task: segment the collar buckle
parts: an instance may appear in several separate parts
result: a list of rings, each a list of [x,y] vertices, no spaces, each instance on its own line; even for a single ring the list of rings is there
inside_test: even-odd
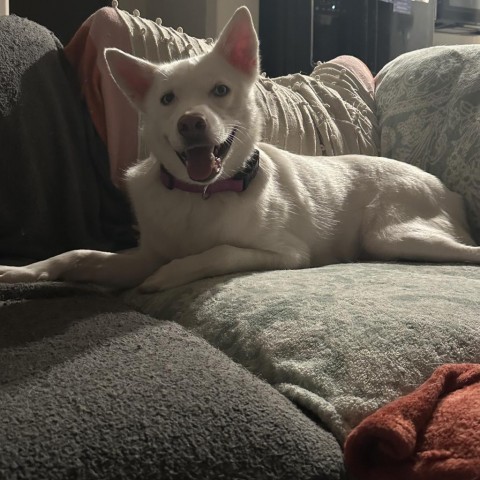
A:
[[[208,190],[208,189],[210,185],[206,185],[203,190],[202,194],[202,198],[203,200],[207,200],[211,197],[211,193]]]

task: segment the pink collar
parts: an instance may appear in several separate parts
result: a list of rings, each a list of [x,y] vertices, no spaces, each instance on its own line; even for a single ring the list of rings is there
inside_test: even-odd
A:
[[[226,191],[241,192],[245,190],[256,175],[259,167],[259,152],[256,148],[242,170],[238,172],[232,177],[228,179],[218,181],[211,184],[203,185],[184,182],[177,179],[166,170],[162,164],[161,168],[160,177],[163,184],[168,190],[177,189],[192,193],[201,193],[203,199],[208,199],[212,194]]]

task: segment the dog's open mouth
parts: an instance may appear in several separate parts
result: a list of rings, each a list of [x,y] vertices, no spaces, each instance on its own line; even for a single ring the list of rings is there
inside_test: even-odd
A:
[[[185,166],[188,174],[191,179],[198,182],[207,182],[219,174],[221,170],[223,162],[235,138],[236,128],[234,128],[228,137],[226,141],[218,145],[205,145],[205,144],[189,147],[182,152],[176,152],[178,156]]]

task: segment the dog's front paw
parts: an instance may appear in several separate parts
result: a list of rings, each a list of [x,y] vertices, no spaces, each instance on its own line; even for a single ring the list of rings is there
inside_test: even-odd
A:
[[[47,278],[44,278],[36,272],[26,267],[4,266],[0,266],[0,283],[11,283],[34,282],[40,280],[44,280]]]
[[[139,286],[135,289],[141,294],[149,294],[156,293],[162,291],[162,287],[157,285],[153,282],[146,282],[148,281],[144,282]]]
[[[142,294],[149,294],[159,292],[179,285],[175,284],[177,283],[173,283],[167,279],[162,276],[164,275],[157,275],[155,274],[145,280],[137,289],[138,292]]]
[[[182,268],[183,264],[182,260],[173,260],[172,262],[159,268],[154,274],[149,277],[137,288],[138,292],[145,294],[158,292],[183,285],[193,280],[189,272]]]

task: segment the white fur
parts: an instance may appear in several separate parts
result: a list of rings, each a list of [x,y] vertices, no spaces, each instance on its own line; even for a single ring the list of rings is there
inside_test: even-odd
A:
[[[469,234],[461,197],[448,190],[437,178],[415,167],[391,159],[353,155],[337,157],[308,157],[291,154],[269,145],[259,143],[260,123],[254,92],[258,71],[258,43],[248,10],[240,8],[225,28],[212,52],[203,56],[158,66],[142,61],[116,50],[107,50],[106,55],[113,76],[126,95],[144,114],[151,157],[128,170],[127,184],[141,232],[140,246],[137,251],[117,254],[84,250],[70,252],[24,267],[0,267],[0,281],[6,282],[63,279],[94,282],[124,288],[140,285],[142,291],[156,291],[180,285],[205,277],[254,270],[303,268],[362,259],[439,261],[480,263],[480,248],[475,245]],[[210,136],[218,143],[225,141],[234,126],[238,128],[236,137],[217,176],[204,184],[230,177],[240,170],[256,146],[260,152],[260,167],[257,175],[246,191],[217,193],[204,201],[201,194],[167,189],[159,180],[160,165],[181,181],[192,182],[177,154],[184,146],[177,129],[178,119],[187,112],[201,113],[207,120]],[[212,88],[219,83],[229,86],[231,90],[227,96],[218,98],[212,95]],[[176,98],[169,106],[162,105],[159,100],[166,92],[173,92]]]

